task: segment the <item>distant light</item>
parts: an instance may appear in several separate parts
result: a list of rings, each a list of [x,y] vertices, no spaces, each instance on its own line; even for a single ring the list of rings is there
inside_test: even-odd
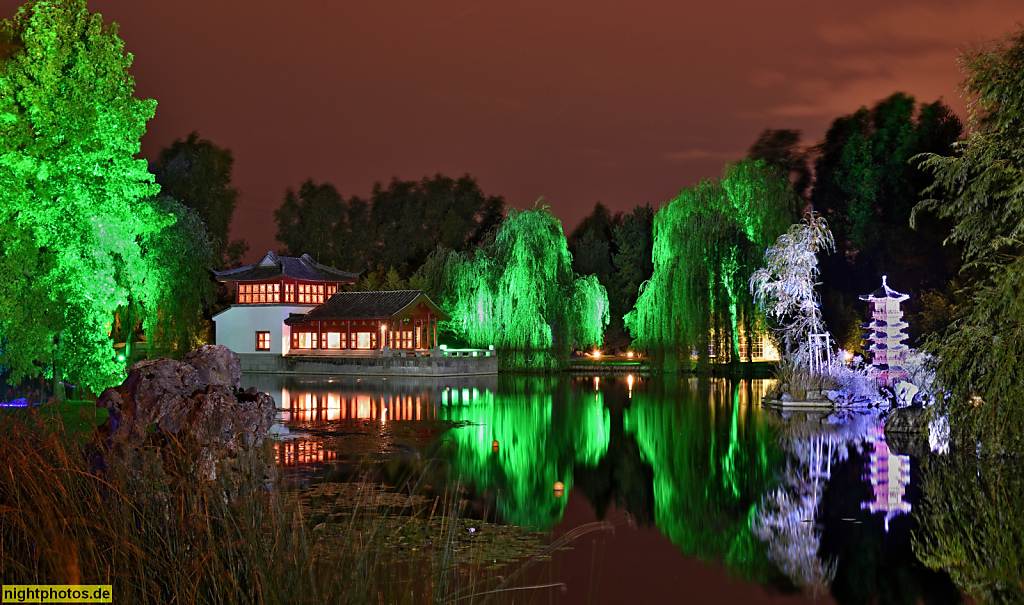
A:
[[[123,355],[118,355],[118,361],[123,362],[125,361],[125,356]]]
[[[564,495],[564,484],[560,481],[556,481],[554,484],[553,489],[555,497],[560,498]]]
[[[597,359],[600,359],[601,355],[601,351],[596,349],[595,349],[593,353],[593,357]]]
[[[381,332],[385,332],[387,329],[387,325],[382,323],[380,327]]]
[[[631,359],[634,357],[634,353],[632,351],[628,351],[627,353],[627,357]]]

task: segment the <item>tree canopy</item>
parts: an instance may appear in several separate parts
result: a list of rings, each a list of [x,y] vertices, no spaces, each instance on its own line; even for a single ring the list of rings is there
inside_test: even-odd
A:
[[[962,86],[969,100],[969,134],[951,157],[928,153],[920,164],[937,179],[929,191],[935,195],[915,208],[915,220],[920,212],[933,212],[954,223],[948,241],[962,247],[964,265],[962,298],[950,327],[929,340],[929,349],[940,358],[936,379],[942,392],[949,394],[940,403],[949,412],[952,436],[959,444],[972,448],[980,439],[986,452],[1019,451],[1024,444],[1024,407],[1020,399],[1020,385],[1024,383],[1024,340],[1019,333],[1024,322],[1024,170],[1024,29],[1000,42],[960,56],[960,63],[967,76]]]
[[[875,290],[883,273],[896,288],[912,296],[905,309],[910,317],[919,311],[923,291],[943,290],[959,269],[957,250],[941,246],[950,226],[931,213],[922,213],[916,229],[910,226],[911,209],[922,199],[921,191],[933,182],[933,177],[909,160],[919,153],[928,152],[948,156],[963,130],[960,121],[948,106],[939,101],[918,105],[911,95],[896,93],[872,106],[836,119],[815,151],[817,156],[811,201],[815,210],[821,213],[834,233],[838,254],[822,259],[824,315],[830,330],[845,348],[859,347],[863,307],[857,296]],[[920,338],[919,322],[911,321],[911,338]]]
[[[504,208],[504,198],[484,194],[474,179],[468,175],[454,179],[439,174],[419,181],[392,180],[386,187],[376,183],[368,201],[355,196],[345,200],[330,183],[317,184],[308,179],[297,191],[287,190],[282,204],[274,213],[278,241],[284,245],[284,253],[295,257],[307,253],[322,263],[352,271],[372,270],[379,266],[394,268],[405,278],[415,272],[437,246],[459,251],[466,251],[482,243],[501,221]]]
[[[624,327],[623,318],[635,303],[640,285],[652,276],[653,270],[651,259],[652,249],[652,229],[654,212],[649,205],[638,206],[629,214],[617,213],[613,215],[600,201],[589,216],[585,217],[568,238],[568,246],[573,258],[573,270],[580,275],[594,275],[609,294],[610,323],[605,335],[605,346],[620,349],[626,348],[632,342]]]
[[[194,131],[185,139],[176,139],[169,147],[163,148],[152,168],[162,193],[195,212],[204,225],[213,246],[213,267],[218,268],[237,265],[248,248],[248,244],[243,240],[229,241],[229,229],[237,203],[238,191],[231,185],[231,174],[233,166],[233,156],[230,149],[218,147],[208,140],[199,138],[199,133]]]
[[[531,210],[510,212],[490,242],[472,253],[461,253],[440,248],[425,263],[416,280],[453,318],[448,327],[457,338],[472,346],[484,347],[494,344],[501,352],[498,361],[508,368],[551,369],[565,364],[572,350],[599,346],[609,321],[607,293],[596,277],[576,275],[561,224],[544,205]]]
[[[156,101],[134,98],[134,80],[128,71],[132,61],[117,33],[117,24],[104,24],[101,15],[89,13],[85,0],[68,0],[59,2],[30,1],[0,25],[0,40],[12,50],[0,65],[0,206],[0,270],[6,290],[0,308],[0,365],[11,371],[12,379],[43,374],[60,379],[62,370],[93,390],[112,384],[124,368],[117,363],[109,334],[114,313],[133,300],[145,303],[154,297],[141,242],[174,221],[144,201],[159,190],[143,159],[136,159],[147,120],[154,115]]]
[[[677,369],[680,363],[689,368],[691,356],[696,353],[698,366],[706,366],[713,345],[721,361],[738,360],[738,338],[741,324],[749,338],[757,318],[748,284],[752,273],[761,263],[764,251],[793,221],[796,210],[796,199],[788,178],[761,160],[746,160],[728,167],[722,178],[714,181],[706,180],[693,188],[685,189],[654,217],[653,276],[643,285],[635,306],[624,320],[637,345],[649,353],[652,363],[669,371]]]

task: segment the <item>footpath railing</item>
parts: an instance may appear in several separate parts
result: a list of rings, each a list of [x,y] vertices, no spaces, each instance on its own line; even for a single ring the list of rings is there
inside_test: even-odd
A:
[[[443,357],[447,358],[470,357],[496,357],[496,352],[493,345],[485,349],[455,349],[449,348],[445,345],[440,345],[439,347],[428,350],[416,350],[392,349],[389,347],[383,347],[381,353],[383,357]]]

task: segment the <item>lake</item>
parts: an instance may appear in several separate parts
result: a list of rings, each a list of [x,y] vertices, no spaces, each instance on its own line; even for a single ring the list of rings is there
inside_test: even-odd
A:
[[[922,466],[940,458],[926,442],[887,443],[879,410],[786,413],[762,407],[760,401],[772,384],[766,380],[506,375],[441,379],[304,377],[254,374],[243,377],[243,384],[270,392],[281,409],[274,445],[278,464],[299,488],[352,478],[358,469],[377,468],[374,477],[386,484],[404,468],[434,459],[444,471],[432,474],[431,490],[463,494],[467,518],[538,529],[549,543],[570,537],[577,528],[591,529],[528,570],[531,583],[554,586],[532,592],[534,602],[613,603],[640,601],[787,603],[819,602],[954,603],[962,601],[960,589],[947,572],[930,570],[916,558],[911,533],[920,529]]]

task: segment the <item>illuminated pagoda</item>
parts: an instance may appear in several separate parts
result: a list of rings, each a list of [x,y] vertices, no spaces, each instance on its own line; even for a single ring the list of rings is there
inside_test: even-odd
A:
[[[218,281],[235,285],[234,305],[214,316],[217,344],[225,345],[240,355],[283,355],[288,353],[291,336],[284,321],[294,313],[306,313],[327,300],[344,285],[353,283],[359,278],[359,274],[338,270],[318,263],[305,254],[300,257],[285,257],[269,251],[259,262],[239,268],[213,272]]]
[[[861,328],[870,330],[862,336],[868,343],[866,350],[872,355],[872,362],[868,369],[881,386],[891,386],[907,375],[902,365],[908,347],[902,342],[909,337],[902,331],[909,325],[902,321],[901,303],[910,296],[892,290],[887,284],[887,277],[883,274],[881,287],[870,294],[858,297],[870,303],[871,322],[861,324]]]

